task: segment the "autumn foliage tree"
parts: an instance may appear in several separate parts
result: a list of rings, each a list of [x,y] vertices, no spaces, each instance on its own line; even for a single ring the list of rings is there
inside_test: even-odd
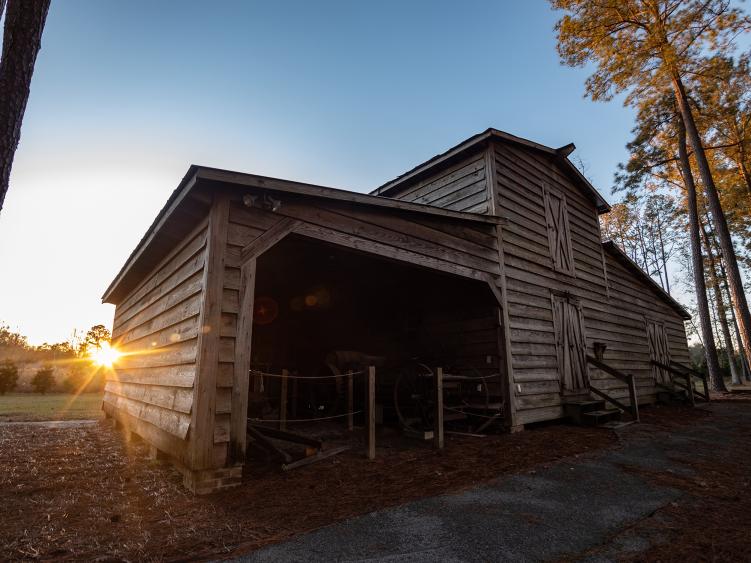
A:
[[[749,27],[749,19],[728,0],[550,0],[553,7],[565,12],[555,27],[558,33],[558,51],[564,63],[573,66],[594,65],[594,71],[586,81],[586,93],[594,100],[609,100],[618,94],[625,94],[625,103],[637,108],[657,126],[668,120],[667,131],[673,135],[674,145],[686,140],[686,159],[679,159],[678,170],[683,182],[695,185],[691,163],[685,161],[691,158],[711,213],[725,264],[729,289],[736,308],[740,334],[747,351],[751,342],[751,319],[731,234],[710,161],[705,150],[693,96],[699,89],[695,77],[706,73],[716,59],[732,52],[734,38]],[[689,213],[690,238],[695,265],[702,263],[697,213]],[[702,276],[696,283],[697,302],[707,302],[701,267],[694,270],[694,277]],[[707,359],[713,386],[722,388],[714,357]],[[713,339],[707,316],[700,312],[705,342]],[[692,187],[686,186],[689,209],[696,205]],[[650,112],[656,102],[666,111]],[[647,136],[653,132],[646,128]]]

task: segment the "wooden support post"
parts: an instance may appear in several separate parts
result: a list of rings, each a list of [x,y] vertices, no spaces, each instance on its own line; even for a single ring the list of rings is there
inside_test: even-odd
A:
[[[703,391],[706,398],[706,402],[710,402],[710,397],[707,378],[705,375],[703,378],[702,376]]]
[[[290,410],[291,416],[293,419],[297,417],[297,406],[299,394],[298,384],[299,380],[296,376],[292,381],[292,390]]]
[[[640,420],[638,402],[638,398],[635,381],[635,378],[633,374],[628,374],[628,386],[630,398],[631,413],[632,417],[635,422],[639,422]]]
[[[352,370],[349,370],[347,376],[347,412],[349,413],[347,417],[347,430],[352,431],[354,427],[354,417],[353,413],[354,409],[354,400],[353,393],[354,395],[353,377]]]
[[[443,392],[443,368],[439,366],[436,370],[434,379],[435,397],[435,406],[434,429],[433,435],[434,439],[434,447],[437,449],[444,449],[444,433]]]
[[[279,426],[280,430],[286,430],[287,424],[287,404],[288,382],[288,370],[284,369],[282,370],[281,385],[280,408],[280,421]]]
[[[375,404],[375,366],[368,366],[368,373],[367,398],[367,457],[371,460],[375,458],[375,423],[376,419]]]

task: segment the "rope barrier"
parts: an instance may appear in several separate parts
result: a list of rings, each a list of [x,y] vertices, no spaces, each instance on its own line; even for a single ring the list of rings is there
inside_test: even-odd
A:
[[[500,373],[493,374],[486,376],[466,376],[455,374],[450,374],[444,373],[444,381],[455,379],[454,380],[470,381],[473,380],[482,380],[496,378],[502,377]]]
[[[355,372],[339,374],[340,375],[320,376],[306,376],[286,374],[288,375],[269,373],[251,369],[249,372],[253,375],[259,375],[265,377],[271,377],[293,379],[313,380],[316,379],[333,379],[342,378],[350,376],[359,376],[367,373],[366,369]]]
[[[249,418],[248,420],[252,422],[264,422],[275,423],[284,422],[288,423],[305,422],[309,422],[327,420],[335,419],[357,414],[363,413],[363,410],[360,410],[351,412],[338,415],[334,415],[326,417],[313,418],[305,419],[287,419],[283,421],[281,420],[263,419]]]
[[[470,416],[489,419],[493,419],[497,418],[502,415],[502,410],[501,412],[500,408],[498,414],[491,416],[478,414],[446,406],[444,406],[444,409],[456,412]]]
[[[286,375],[266,372],[251,369],[249,372],[254,375],[259,375],[265,377],[269,377],[312,380],[315,379],[335,379],[350,376],[357,376],[366,374],[368,370],[361,370],[354,372],[335,375],[318,376]],[[446,373],[443,380],[458,380],[467,381],[492,379],[501,377],[500,373],[493,374],[485,376],[468,376]]]

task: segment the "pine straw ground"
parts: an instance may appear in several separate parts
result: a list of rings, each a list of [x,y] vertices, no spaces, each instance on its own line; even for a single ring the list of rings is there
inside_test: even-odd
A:
[[[205,497],[193,497],[182,488],[179,474],[168,466],[147,461],[143,444],[124,443],[119,433],[103,422],[64,430],[25,426],[0,426],[0,559],[155,560],[222,557],[244,552],[363,513],[428,496],[467,488],[498,476],[528,470],[612,446],[618,441],[613,432],[554,424],[516,434],[495,436],[483,439],[449,436],[446,449],[439,453],[425,447],[380,451],[376,461],[365,460],[361,451],[353,451],[285,474],[274,469],[246,474],[242,487]],[[696,502],[678,506],[670,517],[679,523],[672,530],[675,540],[690,541],[699,548],[706,534],[697,530],[696,521],[727,529],[728,521],[740,531],[751,510],[751,502],[746,494],[747,477],[738,473],[749,462],[748,442],[736,468],[708,463],[697,470],[709,475],[705,486],[691,482],[676,484],[698,494]],[[644,409],[647,421],[664,426],[690,424],[697,416],[679,408]],[[740,534],[731,549],[742,547]],[[730,503],[734,511],[723,517]],[[739,558],[748,551],[735,551]]]
[[[751,513],[751,429],[732,418],[719,413],[683,408],[678,416],[665,417],[658,411],[645,409],[642,421],[669,432],[698,418],[721,424],[730,445],[717,448],[669,454],[671,458],[692,470],[692,475],[682,475],[675,472],[660,472],[634,468],[626,468],[657,485],[671,487],[686,493],[680,500],[669,504],[620,533],[613,536],[605,545],[578,556],[597,559],[618,536],[635,536],[647,540],[652,547],[636,555],[623,554],[618,558],[624,561],[686,562],[691,561],[751,561],[751,532],[748,527]],[[727,402],[751,409],[751,395],[712,393],[713,402]]]

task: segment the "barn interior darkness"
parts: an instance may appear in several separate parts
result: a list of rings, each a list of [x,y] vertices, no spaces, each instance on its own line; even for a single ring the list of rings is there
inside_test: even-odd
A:
[[[251,357],[253,370],[279,374],[283,368],[302,377],[326,375],[371,363],[377,365],[379,388],[393,380],[394,369],[416,360],[430,366],[444,366],[455,373],[476,374],[497,373],[500,369],[497,304],[487,284],[292,234],[258,258]],[[333,396],[341,393],[335,388],[315,385],[316,392],[328,396],[318,399],[319,404],[301,389],[290,409],[299,416],[307,409],[329,414],[343,407]],[[265,377],[264,396],[273,404],[278,382]],[[251,384],[250,410],[259,403],[253,401],[254,385]],[[359,353],[369,358],[360,361]]]

